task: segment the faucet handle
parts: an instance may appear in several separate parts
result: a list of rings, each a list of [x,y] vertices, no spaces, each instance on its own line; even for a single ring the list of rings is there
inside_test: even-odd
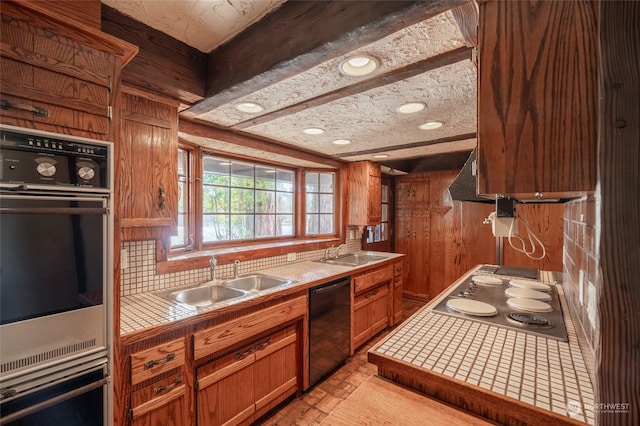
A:
[[[217,258],[216,260],[215,256],[211,256],[209,263],[212,268],[216,266],[217,266]]]

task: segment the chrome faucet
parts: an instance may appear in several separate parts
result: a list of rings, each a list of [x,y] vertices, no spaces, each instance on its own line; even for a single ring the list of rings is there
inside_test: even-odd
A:
[[[216,273],[215,269],[217,265],[217,259],[213,256],[212,255],[209,262],[211,273],[211,281],[215,281],[216,277]]]
[[[235,260],[234,263],[234,278],[238,278],[238,271],[240,263],[240,261],[239,260]]]
[[[332,258],[337,258],[339,255],[340,249],[345,248],[343,249],[348,250],[347,244],[340,244],[335,250],[333,254]],[[329,249],[328,248],[329,252],[333,247],[333,246]]]

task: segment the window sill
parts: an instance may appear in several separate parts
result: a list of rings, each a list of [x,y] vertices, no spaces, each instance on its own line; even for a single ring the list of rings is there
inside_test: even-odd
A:
[[[182,254],[172,255],[165,261],[158,261],[156,267],[156,273],[161,274],[184,271],[193,269],[208,268],[211,257],[215,256],[217,260],[218,264],[224,264],[231,263],[235,260],[245,261],[297,252],[301,252],[324,249],[334,245],[344,243],[344,240],[336,238],[327,238],[323,239],[312,239],[282,242],[274,242],[244,246],[228,247],[217,249],[210,249],[201,251]]]

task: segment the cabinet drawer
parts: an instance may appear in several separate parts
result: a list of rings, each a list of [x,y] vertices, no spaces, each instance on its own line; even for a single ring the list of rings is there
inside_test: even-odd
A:
[[[185,381],[183,371],[158,381],[150,385],[136,391],[131,394],[131,410],[130,415],[132,420],[135,421],[153,412],[159,411],[164,408],[164,411],[171,411],[177,425],[183,416],[176,413],[182,413],[184,407],[182,403],[179,399],[184,397],[186,389]]]
[[[362,292],[377,285],[391,280],[393,276],[393,265],[387,265],[389,266],[382,267],[355,277],[354,280],[354,289],[355,295]]]
[[[184,365],[185,358],[184,339],[178,339],[168,343],[151,348],[131,355],[131,381],[133,385],[149,379],[159,374]]]

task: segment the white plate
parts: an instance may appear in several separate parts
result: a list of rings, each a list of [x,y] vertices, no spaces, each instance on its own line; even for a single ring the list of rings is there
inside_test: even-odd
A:
[[[470,315],[481,316],[493,316],[497,315],[498,311],[495,307],[487,303],[474,300],[462,299],[451,299],[446,302],[446,307],[456,312]]]
[[[500,279],[492,276],[486,275],[476,275],[472,276],[472,281],[478,284],[487,285],[502,285],[503,281]]]
[[[525,298],[539,300],[546,302],[551,301],[551,296],[547,293],[535,290],[528,288],[524,288],[510,287],[505,290],[505,295],[510,298]]]
[[[510,286],[520,288],[526,288],[534,290],[549,292],[552,288],[548,285],[537,281],[533,281],[517,279],[512,279],[508,282]]]
[[[539,300],[530,299],[526,298],[508,298],[507,301],[507,305],[512,308],[523,311],[544,313],[553,311],[553,308],[549,304]]]

